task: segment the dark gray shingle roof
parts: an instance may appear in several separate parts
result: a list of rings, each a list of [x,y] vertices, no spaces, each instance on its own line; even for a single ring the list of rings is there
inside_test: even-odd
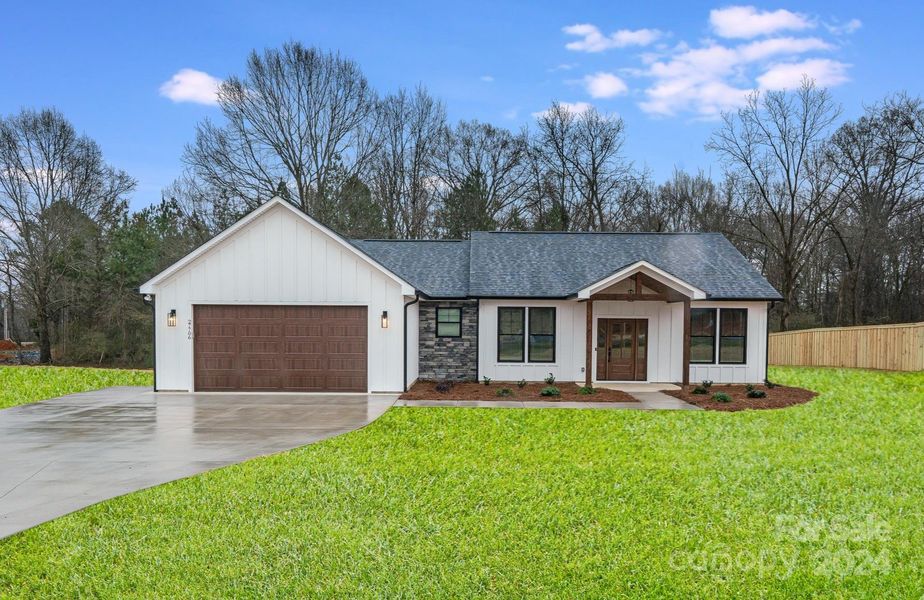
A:
[[[469,278],[469,241],[451,240],[351,240],[353,244],[388,269],[415,287],[427,297],[462,298],[468,296]]]
[[[636,262],[643,260],[705,291],[710,299],[779,299],[780,295],[723,235],[710,233],[572,233],[520,232],[472,232],[471,242],[455,241],[355,241],[356,246],[430,297],[566,297]]]

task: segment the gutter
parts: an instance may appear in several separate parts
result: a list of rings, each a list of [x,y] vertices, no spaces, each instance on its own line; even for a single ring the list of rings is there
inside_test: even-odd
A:
[[[153,384],[153,391],[158,392],[157,381],[157,375],[156,362],[157,358],[156,349],[156,321],[155,298],[155,294],[144,294],[142,297],[144,303],[151,307],[152,337],[152,366],[154,383]]]
[[[420,298],[419,292],[415,292],[414,300],[405,303],[403,307],[403,325],[404,333],[403,346],[404,350],[403,355],[403,391],[408,392],[407,376],[408,372],[408,348],[407,344],[408,328],[408,321],[407,317],[408,311],[408,307],[419,302]]]
[[[775,304],[775,300],[768,303],[767,316],[767,321],[765,329],[765,384],[770,384],[769,375],[769,326],[770,312],[773,308]]]

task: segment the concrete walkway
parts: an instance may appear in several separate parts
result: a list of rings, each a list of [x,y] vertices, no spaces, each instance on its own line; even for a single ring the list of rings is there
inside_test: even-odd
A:
[[[394,402],[397,396],[371,395],[249,394],[204,394],[154,393],[147,388],[122,387],[77,394],[0,411],[0,538],[112,497],[260,456],[298,447],[357,429],[380,417]]]
[[[481,408],[525,408],[529,409],[548,408],[571,409],[626,410],[703,410],[698,407],[668,395],[661,392],[630,392],[637,402],[598,402],[564,401],[557,402],[543,401],[488,400],[482,401],[434,400],[397,400],[394,406],[421,407],[458,407]]]

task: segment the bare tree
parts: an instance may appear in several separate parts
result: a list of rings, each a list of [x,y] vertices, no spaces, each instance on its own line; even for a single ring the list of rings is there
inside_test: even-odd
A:
[[[207,120],[198,126],[195,143],[186,148],[185,160],[220,199],[248,211],[278,193],[314,215],[329,195],[333,178],[345,179],[363,171],[375,149],[377,121],[376,96],[357,64],[340,56],[296,43],[286,43],[279,50],[267,49],[261,54],[251,52],[244,78],[231,77],[219,86],[218,102],[227,123],[221,126]]]
[[[785,331],[797,298],[797,287],[808,257],[818,245],[838,204],[839,195],[832,192],[833,174],[824,152],[831,126],[841,113],[826,90],[816,88],[813,82],[805,80],[799,90],[761,93],[754,92],[738,112],[723,114],[723,124],[713,134],[706,147],[718,153],[738,184],[736,192],[749,227],[736,232],[742,239],[767,247],[776,272],[767,272],[778,285],[784,298],[780,313],[780,329]]]
[[[438,160],[439,177],[446,194],[458,194],[460,189],[472,187],[472,182],[477,180],[478,195],[463,194],[459,197],[470,198],[478,197],[481,216],[472,222],[492,222],[501,228],[505,228],[516,211],[511,210],[522,200],[527,184],[524,168],[527,154],[527,142],[524,134],[513,134],[509,130],[476,121],[461,121],[453,128],[447,128],[443,131]]]
[[[533,164],[532,181],[550,197],[557,210],[565,212],[569,228],[603,231],[617,228],[625,222],[632,204],[645,194],[646,177],[634,175],[630,164],[623,159],[621,151],[624,140],[624,122],[618,117],[604,115],[592,108],[577,115],[563,105],[554,104],[537,118],[537,133],[532,137],[531,154]]]
[[[105,164],[97,144],[85,136],[79,135],[61,113],[49,109],[40,111],[25,110],[0,121],[0,234],[9,247],[8,268],[30,301],[35,312],[41,362],[51,362],[51,329],[55,314],[57,287],[66,273],[77,266],[68,247],[72,230],[80,226],[76,214],[92,220],[102,219],[125,204],[125,197],[135,186],[135,181],[125,173]]]
[[[888,263],[914,244],[907,234],[914,229],[911,220],[920,215],[924,204],[924,138],[916,134],[915,125],[924,121],[924,107],[919,100],[897,95],[867,109],[863,116],[840,127],[833,137],[829,155],[836,167],[839,177],[838,182],[846,211],[845,218],[832,220],[830,227],[842,249],[845,265],[839,293],[837,322],[850,325],[859,323],[888,311],[884,304],[886,296],[895,294],[901,286],[901,281],[884,281],[882,275],[891,270]]]
[[[445,107],[420,86],[413,94],[403,90],[384,98],[379,107],[380,139],[371,164],[371,185],[376,202],[380,205],[387,235],[394,238],[420,238],[429,234],[438,190],[435,179],[435,161],[441,133],[445,127]]]

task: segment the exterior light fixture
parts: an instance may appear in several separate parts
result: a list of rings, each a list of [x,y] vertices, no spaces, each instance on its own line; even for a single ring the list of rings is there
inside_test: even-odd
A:
[[[387,310],[382,312],[381,317],[381,326],[384,330],[384,328],[388,328],[389,323]]]
[[[172,309],[168,312],[167,321],[167,327],[176,327],[177,323],[177,316],[176,309]]]

